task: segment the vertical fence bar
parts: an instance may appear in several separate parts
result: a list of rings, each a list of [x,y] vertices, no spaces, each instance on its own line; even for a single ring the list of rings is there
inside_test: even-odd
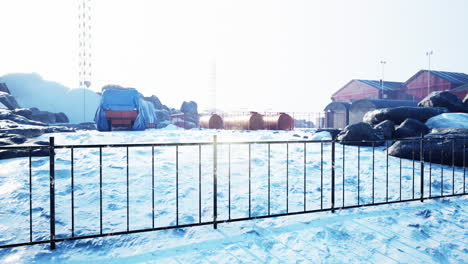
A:
[[[332,140],[331,151],[331,212],[334,213],[335,203],[335,140]]]
[[[201,145],[199,145],[198,154],[199,162],[198,160],[199,166],[198,171],[199,169],[198,178],[198,186],[199,190],[198,201],[199,219],[199,223],[201,223],[201,186],[201,172],[202,168],[201,153]]]
[[[286,143],[286,213],[289,213],[289,145],[290,144]]]
[[[155,169],[154,150],[154,146],[152,146],[152,227],[154,230],[155,226]]]
[[[358,179],[358,186],[357,195],[358,205],[360,205],[360,146],[358,146],[358,165],[357,163],[358,171],[358,175],[357,173]]]
[[[402,198],[402,158],[399,158],[399,199],[401,202]]]
[[[176,166],[176,226],[180,225],[179,224],[179,186],[178,187],[179,179],[179,156],[178,145],[176,145]]]
[[[32,242],[32,232],[33,234],[32,227],[32,150],[33,149],[29,148],[29,228],[30,238],[30,242]]]
[[[433,145],[431,140],[428,137],[429,149],[429,197],[432,197],[432,145]]]
[[[466,160],[466,148],[465,150],[466,144],[466,139],[464,136],[463,141],[463,192],[465,195],[466,191]]]
[[[444,177],[443,173],[444,173],[443,169],[444,153],[444,149],[442,146],[441,151],[441,157],[440,161],[441,167],[440,165],[441,169],[441,196],[443,196],[444,190]],[[443,145],[443,142],[442,143]]]
[[[345,204],[345,146],[342,142],[343,146],[342,144],[342,205],[344,208]]]
[[[71,219],[72,237],[74,237],[75,236],[74,231],[74,225],[75,227],[74,218],[74,149],[75,148],[71,147]]]
[[[306,176],[307,178],[306,171],[306,143],[304,143],[304,162],[303,166],[304,172],[304,184],[303,188],[304,196],[303,198],[304,202],[303,200],[304,206],[304,211],[306,211],[306,194],[307,190],[306,183]]]
[[[320,208],[323,209],[323,142],[321,142],[321,163],[320,161],[321,167],[320,165],[321,172],[320,177],[321,175],[320,184],[320,196],[321,194],[320,200],[320,204],[321,202]]]
[[[376,203],[375,202],[375,142],[372,142],[372,204]]]
[[[103,210],[102,191],[103,184],[102,175],[102,147],[99,147],[99,186],[99,191],[100,209],[100,234],[104,233],[103,232]]]
[[[214,135],[213,138],[213,221],[214,229],[217,229],[217,135]]]
[[[415,140],[412,140],[412,199],[416,198],[415,197]]]
[[[389,191],[388,193],[389,185],[389,175],[388,171],[389,167],[388,157],[389,159],[388,150],[388,141],[385,141],[386,155],[386,202],[388,202],[389,198]]]
[[[271,195],[271,169],[270,165],[271,159],[271,146],[269,142],[268,144],[268,215],[272,214],[271,213],[271,206],[270,201]]]
[[[126,150],[126,169],[127,167],[126,176],[126,193],[127,213],[126,218],[127,222],[126,225],[127,223],[126,229],[127,227],[127,233],[129,230],[129,148],[127,145]]]
[[[49,164],[50,176],[49,180],[50,194],[50,239],[51,241],[50,246],[51,250],[56,248],[55,241],[55,142],[54,137],[50,137],[49,140]]]
[[[228,147],[228,219],[231,219],[231,144],[229,144]]]
[[[454,187],[455,183],[455,156],[454,158],[455,154],[455,139],[452,139],[452,194],[455,194],[454,190],[455,191]]]
[[[421,191],[421,202],[425,201],[424,200],[424,136],[422,133],[420,140],[420,157],[421,175],[420,179]]]
[[[249,206],[248,210],[249,218],[251,217],[251,144],[248,144],[248,183],[249,201]]]

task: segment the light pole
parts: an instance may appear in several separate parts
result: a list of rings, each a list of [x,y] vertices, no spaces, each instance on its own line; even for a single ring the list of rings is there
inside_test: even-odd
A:
[[[429,95],[430,91],[430,70],[431,72],[430,68],[431,64],[430,63],[431,55],[433,55],[433,51],[432,50],[427,52],[426,51],[426,55],[428,58],[428,72],[427,77],[428,75],[427,80],[427,95]]]
[[[384,83],[384,67],[387,62],[383,60],[381,60],[380,63],[382,67],[381,85],[381,99],[385,98],[384,97],[384,88],[383,90]]]

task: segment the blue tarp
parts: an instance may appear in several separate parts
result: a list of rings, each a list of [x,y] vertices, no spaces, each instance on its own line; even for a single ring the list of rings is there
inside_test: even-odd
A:
[[[96,126],[99,131],[110,131],[108,120],[107,122],[105,111],[107,110],[122,111],[131,111],[138,110],[138,115],[133,124],[132,130],[143,130],[149,126],[147,125],[156,123],[156,116],[154,107],[152,103],[143,100],[141,95],[135,88],[125,88],[118,86],[104,86],[100,105],[98,108],[95,117]]]

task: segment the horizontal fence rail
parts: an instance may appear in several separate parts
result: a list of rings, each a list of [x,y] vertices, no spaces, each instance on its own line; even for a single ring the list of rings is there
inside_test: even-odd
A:
[[[214,135],[213,142],[70,145],[56,145],[52,136],[48,146],[2,146],[0,150],[19,150],[27,152],[24,159],[28,169],[24,196],[15,196],[16,202],[27,204],[28,236],[0,237],[0,248],[49,243],[53,250],[58,242],[206,225],[212,225],[216,229],[218,224],[240,221],[301,214],[380,205],[466,195],[466,154],[467,140],[463,138],[413,138],[397,140],[411,147],[405,159],[390,156],[388,148],[394,141],[375,141],[341,142],[334,140],[322,140],[221,142]],[[78,200],[91,193],[95,196],[87,202],[96,206],[95,216],[89,218],[96,221],[96,230],[77,226],[83,221],[78,219],[84,212]],[[49,210],[46,214],[48,228],[34,221],[38,194],[33,191],[41,187],[48,186],[48,192],[44,192],[40,202],[48,204]],[[40,161],[48,163],[48,182],[38,182],[33,164]],[[168,223],[157,220],[161,213],[161,198],[175,202],[164,212],[172,219]],[[84,189],[79,182],[91,177],[92,172],[96,174],[97,183],[90,181],[99,189]],[[140,151],[140,157],[148,157],[148,162],[136,161],[146,166],[132,166],[132,151]],[[139,200],[151,202],[151,207],[134,209],[133,200],[136,195]],[[132,173],[148,166],[149,171],[136,179]],[[135,227],[135,222],[142,218],[151,218],[145,226]],[[111,229],[109,225],[117,225],[116,217],[124,221],[121,230]],[[148,196],[141,197],[139,188],[145,188],[150,185]],[[95,165],[84,163],[92,157],[98,158]],[[192,163],[184,164],[181,158],[188,155]],[[85,166],[86,172],[77,173],[81,166]],[[121,215],[111,211],[121,209]],[[169,175],[168,170],[173,170],[173,176]],[[108,171],[121,175],[111,175]],[[173,210],[171,215],[167,210]]]

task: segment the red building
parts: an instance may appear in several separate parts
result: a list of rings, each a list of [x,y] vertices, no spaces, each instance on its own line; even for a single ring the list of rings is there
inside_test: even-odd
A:
[[[401,89],[403,83],[399,82],[391,82],[385,81],[382,86],[380,81],[374,80],[364,80],[354,79],[349,82],[344,86],[332,95],[332,101],[337,102],[339,101],[344,102],[351,102],[356,100],[365,99],[405,99],[403,98],[399,98]]]
[[[406,81],[400,92],[400,96],[404,96],[409,97],[405,99],[411,99],[420,100],[427,96],[430,93],[434,91],[442,91],[446,90],[451,91],[463,100],[467,93],[467,89],[454,89],[468,83],[468,75],[464,73],[437,71],[421,70]],[[428,78],[429,80],[429,86],[428,83]]]

